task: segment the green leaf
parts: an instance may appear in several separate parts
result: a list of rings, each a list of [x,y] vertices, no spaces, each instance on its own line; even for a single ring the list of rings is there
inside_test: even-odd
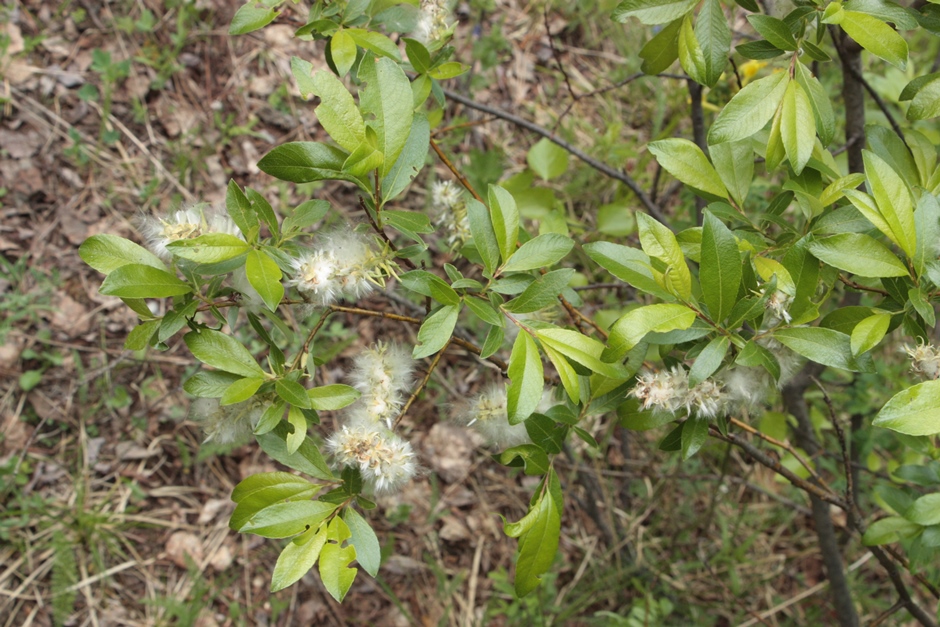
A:
[[[503,314],[498,311],[487,301],[480,299],[468,297],[464,301],[469,310],[481,320],[489,325],[498,326],[502,326],[504,322]]]
[[[509,192],[499,186],[491,185],[488,190],[488,195],[493,231],[504,263],[508,261],[515,251],[518,240],[519,220],[519,215],[515,200]]]
[[[689,417],[682,425],[681,438],[681,443],[682,459],[687,460],[696,454],[708,439],[708,423],[707,419],[697,417],[693,418]]]
[[[327,411],[338,410],[346,407],[356,401],[362,395],[359,391],[347,385],[339,384],[333,384],[313,388],[306,390],[312,408],[319,411]]]
[[[925,84],[918,90],[909,107],[906,115],[907,119],[912,121],[929,119],[940,115],[940,75]]]
[[[315,110],[320,123],[334,141],[347,151],[353,152],[365,141],[366,135],[364,122],[351,94],[339,79],[328,70],[320,70],[313,76],[311,84],[313,94],[319,97],[321,101]],[[355,60],[356,46],[347,34],[345,38],[352,47],[352,59],[350,63]],[[333,38],[331,46],[335,46],[336,42],[344,33],[340,30]],[[336,62],[336,57],[334,52],[334,62]],[[341,70],[341,75],[347,73]]]
[[[305,416],[299,407],[291,405],[288,410],[287,421],[294,429],[286,435],[285,444],[286,442],[286,451],[288,455],[292,455],[296,453],[299,448],[307,438],[308,425]]]
[[[349,71],[355,62],[358,51],[356,43],[347,31],[343,30],[338,30],[329,41],[330,54],[337,71],[340,77],[345,76]]]
[[[754,151],[749,142],[744,141],[720,143],[710,147],[710,155],[716,171],[727,190],[738,206],[743,206],[748,195],[753,177],[754,167]]]
[[[709,130],[708,139],[709,145],[718,144],[747,138],[763,128],[772,118],[784,96],[788,82],[787,72],[779,72],[750,83],[737,93],[721,111]]]
[[[651,331],[665,332],[677,329],[687,329],[692,325],[696,318],[695,312],[684,305],[676,304],[655,304],[636,308],[628,312],[615,322],[611,328],[608,343],[608,348],[604,356],[605,361],[615,361],[621,359]]]
[[[550,470],[544,480],[548,485],[548,489],[542,489],[539,497],[531,506],[527,515],[521,520],[515,523],[504,522],[504,531],[508,536],[519,538],[519,546],[515,577],[515,592],[519,597],[523,597],[537,588],[541,584],[540,576],[547,572],[553,564],[558,547],[561,528],[561,514],[563,507],[561,488],[554,471]]]
[[[784,50],[793,51],[797,51],[797,43],[788,25],[782,20],[768,15],[756,14],[747,15],[747,19],[758,33],[777,48]]]
[[[707,79],[704,53],[697,39],[693,26],[691,13],[684,17],[681,21],[678,43],[678,55],[681,66],[688,76],[700,84],[706,84]]]
[[[225,392],[231,384],[240,379],[237,375],[219,371],[202,371],[196,373],[184,382],[183,387],[184,391],[193,396],[200,398],[220,398]]]
[[[928,436],[940,433],[940,414],[937,410],[940,405],[940,380],[932,380],[915,385],[898,393],[890,399],[877,415],[873,422],[873,426],[890,429],[903,434],[914,436]]]
[[[702,289],[702,297],[708,308],[714,322],[719,323],[725,320],[730,314],[736,302],[742,279],[742,262],[735,237],[722,221],[706,210],[702,235],[702,247],[699,277]]]
[[[925,495],[917,498],[904,514],[904,518],[913,523],[923,526],[935,525],[940,523],[940,493],[934,493]]]
[[[461,299],[455,290],[442,279],[431,273],[423,270],[414,270],[401,275],[399,278],[403,286],[407,289],[427,297],[432,298],[444,305],[458,305]]]
[[[409,38],[403,38],[408,59],[415,71],[420,74],[426,73],[430,67],[431,63],[431,56],[424,44],[417,40]]]
[[[363,177],[380,167],[384,162],[384,156],[377,146],[378,139],[374,130],[371,127],[366,130],[366,137],[347,158],[343,165],[343,170],[357,177]]]
[[[813,112],[816,130],[824,147],[832,142],[835,132],[835,118],[831,103],[829,94],[817,79],[803,63],[797,62],[796,67],[795,78],[806,94]]]
[[[336,601],[341,602],[351,586],[358,572],[358,568],[348,567],[352,560],[356,558],[356,549],[351,545],[341,548],[341,544],[351,535],[347,525],[341,517],[336,517],[330,522],[328,541],[321,551],[319,562],[319,570],[321,579],[327,590]]]
[[[874,348],[884,337],[889,327],[892,316],[887,313],[878,313],[864,319],[856,325],[851,334],[851,348],[852,354],[856,356]]]
[[[220,405],[225,406],[241,402],[251,398],[264,382],[263,378],[243,378],[232,383],[225,391],[220,398]]]
[[[700,9],[696,20],[694,32],[695,38],[700,46],[703,62],[703,85],[714,86],[721,76],[727,63],[731,40],[731,33],[726,18],[718,0],[705,0]]]
[[[160,298],[187,294],[193,291],[191,286],[165,270],[159,269],[150,265],[136,264],[128,264],[117,267],[110,272],[103,282],[99,290],[100,293],[125,298]]]
[[[278,396],[286,402],[297,407],[308,409],[312,408],[311,402],[306,389],[300,383],[286,379],[280,379],[275,384],[275,390]]]
[[[350,543],[355,547],[357,561],[371,576],[376,577],[381,564],[381,551],[378,539],[373,529],[363,517],[353,507],[348,507],[344,510],[343,518],[349,528],[351,535]]]
[[[375,130],[378,138],[378,147],[384,156],[384,162],[379,170],[380,176],[386,176],[403,150],[411,130],[414,112],[413,99],[410,84],[402,69],[395,61],[384,57],[375,59],[366,54],[359,66],[359,78],[368,84],[366,89],[360,92],[360,106],[363,114],[373,114],[375,119],[369,121],[368,125]]]
[[[865,181],[865,174],[858,173],[853,173],[835,180],[825,188],[820,196],[820,203],[825,206],[830,205],[837,201],[844,195],[844,191],[848,189],[853,189],[857,187]]]
[[[613,20],[621,23],[626,22],[628,18],[635,17],[645,24],[651,25],[667,23],[682,17],[693,9],[699,0],[623,0],[614,11],[612,15]]]
[[[854,359],[851,349],[850,337],[844,334],[831,329],[816,327],[781,328],[774,332],[773,337],[795,352],[813,361],[824,365],[852,371],[860,370],[859,364]]]
[[[421,113],[415,113],[410,131],[404,147],[398,158],[383,179],[381,187],[383,196],[382,201],[383,205],[398,196],[410,183],[425,165],[430,138],[430,129],[427,116]]]
[[[485,205],[474,199],[468,199],[467,207],[471,233],[476,247],[481,257],[487,272],[492,275],[495,271],[499,264],[500,250],[491,219],[490,214]]]
[[[780,128],[783,144],[791,167],[797,175],[801,174],[805,166],[812,154],[815,143],[815,125],[808,122],[813,119],[812,112],[812,105],[806,93],[797,81],[789,81],[782,103]]]
[[[678,58],[678,38],[681,25],[683,20],[678,18],[665,27],[649,41],[644,45],[639,54],[643,61],[641,69],[646,75],[654,75],[663,72],[671,66]]]
[[[245,533],[250,533],[269,538],[286,538],[303,532],[310,528],[314,528],[335,510],[337,505],[320,501],[302,500],[289,502],[277,503],[261,510],[250,518],[238,531]]]
[[[227,212],[242,233],[247,235],[258,226],[259,222],[258,216],[252,208],[251,203],[242,190],[234,180],[230,180],[226,192],[225,204]]]
[[[238,531],[257,513],[272,505],[290,500],[295,501],[310,499],[321,487],[311,483],[301,477],[285,472],[271,472],[251,475],[237,485],[234,490],[231,498],[237,505],[230,518],[229,525],[231,529]]]
[[[528,152],[526,158],[529,167],[541,178],[547,181],[559,177],[567,170],[569,159],[567,151],[546,138],[541,138]]]
[[[553,455],[561,453],[568,431],[567,425],[555,421],[545,415],[536,413],[531,415],[524,423],[525,428],[532,442],[547,453]]]
[[[161,324],[161,320],[150,320],[139,324],[128,334],[123,347],[128,350],[143,350],[150,344],[150,340]]]
[[[86,264],[98,271],[106,275],[120,267],[127,265],[146,265],[164,271],[166,267],[161,260],[149,251],[138,245],[124,238],[108,234],[99,234],[90,237],[83,242],[79,248],[79,255]]]
[[[844,233],[814,240],[808,243],[808,249],[815,257],[832,266],[859,276],[878,278],[908,276],[908,271],[906,267],[890,249],[870,236],[860,233]]]
[[[648,149],[656,158],[662,167],[680,181],[708,195],[723,198],[727,197],[728,193],[720,177],[699,147],[689,140],[678,138],[674,138],[652,142],[648,145]]]
[[[546,355],[555,367],[566,393],[573,403],[578,404],[581,398],[579,376],[563,354],[557,351],[549,345],[543,343],[543,348]]]
[[[569,237],[553,233],[544,233],[523,244],[502,267],[502,272],[526,271],[538,268],[547,268],[555,264],[567,255],[574,246],[574,241]]]
[[[899,516],[890,516],[876,521],[870,525],[863,535],[862,541],[865,546],[877,546],[896,542],[902,539],[910,538],[921,531],[922,527],[919,525]]]
[[[460,309],[460,305],[445,305],[432,312],[425,320],[420,327],[417,338],[418,342],[413,351],[412,358],[418,359],[432,355],[443,349],[452,336],[458,317]]]
[[[556,302],[558,296],[568,284],[575,271],[569,267],[549,272],[539,277],[528,286],[518,297],[507,303],[504,307],[507,311],[514,313],[531,313],[543,309]]]
[[[272,574],[271,587],[271,592],[277,592],[292,585],[302,578],[315,564],[327,539],[327,527],[321,523],[317,528],[311,528],[295,540],[287,544],[279,556]],[[312,538],[307,536],[312,533]]]
[[[347,29],[345,32],[349,34],[356,43],[363,48],[381,56],[387,57],[398,62],[402,60],[399,50],[396,44],[386,36],[378,32],[361,29]]]
[[[730,341],[728,336],[720,335],[712,339],[698,355],[689,373],[689,386],[694,387],[709,377],[721,366],[730,345]]]
[[[583,247],[590,258],[616,277],[639,290],[667,301],[676,300],[674,296],[661,287],[654,276],[648,255],[637,249],[618,244],[600,241],[587,244]]]
[[[257,0],[251,0],[238,9],[233,17],[229,30],[229,35],[240,35],[249,33],[262,28],[272,22],[280,13],[264,6],[258,6]]]
[[[286,404],[278,400],[271,404],[264,412],[258,422],[255,426],[254,431],[254,435],[263,435],[273,430],[282,420]]]
[[[746,344],[737,357],[734,363],[749,367],[762,367],[774,377],[774,380],[778,380],[780,376],[780,366],[778,361],[770,351],[755,341],[751,341]]]
[[[263,252],[259,250],[251,250],[248,254],[246,261],[246,274],[249,282],[261,297],[267,307],[272,311],[276,311],[284,295],[284,288],[281,282],[282,272],[276,262]]]
[[[286,439],[290,434],[288,426],[283,422],[279,422],[271,432],[256,436],[256,440],[267,455],[278,462],[313,477],[329,481],[336,480],[310,436],[306,438],[294,453],[289,453],[286,444]]]
[[[557,328],[537,329],[536,335],[544,346],[548,346],[577,363],[589,369],[594,372],[610,378],[627,378],[628,374],[623,367],[602,361],[602,355],[604,351],[604,345],[600,342],[575,331]]]
[[[515,339],[509,361],[508,374],[510,381],[507,392],[507,410],[509,423],[514,425],[523,421],[533,413],[541,400],[544,386],[543,377],[543,367],[535,341],[526,329],[521,329]]]
[[[867,150],[863,150],[865,170],[871,192],[883,220],[890,229],[889,237],[899,245],[908,256],[913,256],[916,248],[916,237],[913,214],[913,202],[907,187],[898,173],[879,156]]]
[[[666,288],[672,293],[684,300],[689,300],[691,296],[691,276],[682,251],[675,236],[671,230],[646,214],[637,214],[638,228],[642,248],[649,256],[659,259],[668,267],[665,277]]]
[[[266,375],[247,349],[237,340],[226,334],[209,329],[204,329],[199,332],[191,332],[184,336],[184,340],[192,354],[200,361],[217,369],[250,378],[262,378]]]
[[[870,52],[903,70],[905,69],[908,57],[908,45],[904,38],[882,20],[865,13],[846,10],[840,23],[841,28],[861,46]]]
[[[498,326],[490,326],[481,349],[480,358],[484,359],[496,353],[502,346],[505,336],[503,324]]]
[[[764,40],[757,40],[735,45],[735,51],[745,58],[755,60],[765,60],[775,58],[785,53],[768,41]]]
[[[371,189],[359,178],[342,170],[349,153],[340,148],[317,142],[289,142],[275,147],[260,160],[257,165],[264,172],[278,179],[296,183],[304,183],[325,180],[343,180],[355,183],[364,191],[371,194]]]
[[[940,203],[933,194],[925,193],[921,196],[914,214],[916,239],[916,252],[912,259],[913,265],[918,276],[922,276],[926,271],[927,265],[935,260],[937,242],[940,242]]]

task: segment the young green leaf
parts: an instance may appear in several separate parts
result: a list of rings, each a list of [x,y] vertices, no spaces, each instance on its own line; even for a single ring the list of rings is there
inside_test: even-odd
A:
[[[932,380],[915,385],[900,392],[891,398],[874,419],[873,426],[885,428],[904,434],[914,436],[930,436],[940,433],[940,413],[936,410],[940,405],[940,380]]]
[[[671,138],[650,143],[647,148],[654,155],[661,166],[680,181],[708,195],[723,198],[729,195],[720,177],[699,147],[689,140],[678,138]]]
[[[643,61],[641,69],[646,75],[654,75],[663,72],[671,66],[678,58],[678,38],[683,19],[676,19],[666,26],[648,42],[644,45],[639,54]]]
[[[460,309],[459,305],[445,305],[432,312],[421,325],[417,336],[418,342],[413,351],[413,358],[418,359],[432,355],[443,349],[452,336],[458,317]]]
[[[562,235],[551,233],[544,233],[523,244],[501,268],[502,272],[526,271],[538,268],[547,268],[555,264],[567,255],[574,246],[574,241],[570,238]]]
[[[906,68],[908,56],[908,45],[904,38],[883,21],[869,14],[860,12],[846,10],[840,23],[841,28],[861,46],[870,52],[903,70]]]
[[[358,50],[356,43],[346,30],[338,30],[329,41],[330,55],[340,77],[345,76],[349,71],[353,65],[356,59]]]
[[[767,15],[757,14],[747,15],[747,19],[758,33],[777,48],[782,50],[797,51],[797,43],[788,25],[783,20]]]
[[[343,513],[343,518],[349,528],[351,535],[350,542],[355,549],[357,562],[373,577],[377,576],[381,561],[381,551],[378,539],[373,529],[363,517],[353,507],[347,507]]]
[[[250,284],[259,294],[267,307],[272,311],[276,311],[284,295],[284,287],[281,282],[282,271],[275,261],[265,253],[259,250],[251,250],[248,254],[246,261],[246,275]]]
[[[542,397],[544,384],[543,379],[543,367],[537,346],[534,340],[527,330],[521,328],[514,342],[509,362],[508,373],[510,381],[507,392],[507,411],[510,424],[518,424],[530,416],[535,410]]]
[[[708,439],[708,420],[698,417],[690,417],[682,424],[681,439],[681,445],[682,459],[687,460],[696,454]]]
[[[707,84],[708,77],[706,73],[705,57],[693,27],[692,17],[689,13],[681,21],[678,43],[678,55],[681,67],[692,79],[701,84]]]
[[[676,304],[656,304],[636,308],[628,312],[615,322],[610,331],[607,350],[603,356],[604,360],[610,362],[620,360],[650,332],[665,332],[677,329],[687,329],[692,325],[696,318],[695,312],[684,305]]]
[[[397,62],[402,60],[398,46],[388,37],[378,32],[355,28],[346,29],[346,31],[359,46],[375,54],[389,58]]]
[[[908,256],[913,256],[916,248],[916,237],[913,214],[913,202],[907,187],[900,175],[879,156],[865,149],[863,156],[865,171],[871,192],[884,223],[888,225],[893,235],[892,239],[901,247]]]
[[[422,113],[415,113],[410,131],[404,147],[399,157],[382,180],[382,203],[384,204],[400,195],[425,165],[430,137],[430,129],[427,116]]]
[[[226,406],[241,402],[251,398],[264,382],[263,378],[243,378],[232,383],[225,391],[222,395],[219,400],[221,406]]]
[[[744,205],[751,186],[754,170],[754,151],[750,143],[745,141],[719,143],[710,147],[710,156],[716,172],[730,195],[739,207]]]
[[[165,270],[159,269],[150,265],[136,264],[126,264],[115,268],[105,279],[99,289],[100,294],[116,296],[123,298],[162,298],[187,294],[193,291],[191,286]]]
[[[342,601],[356,577],[359,569],[348,566],[356,556],[356,549],[351,544],[341,548],[342,543],[352,535],[342,518],[336,517],[330,522],[328,534],[328,541],[321,550],[319,561],[319,573],[324,586],[334,599],[338,602]]]
[[[459,305],[460,297],[454,289],[438,276],[423,270],[414,270],[403,274],[399,277],[402,284],[405,288],[424,296],[432,298],[444,305]]]
[[[801,174],[812,153],[815,142],[815,125],[809,123],[813,119],[811,102],[798,81],[789,81],[782,103],[780,123],[780,130],[783,144],[791,167],[797,175]]]
[[[621,23],[625,22],[631,17],[637,18],[644,24],[653,25],[667,23],[682,17],[693,9],[699,0],[623,0],[614,11],[612,15],[613,20]]]
[[[291,455],[295,454],[300,447],[306,440],[307,436],[308,426],[305,416],[299,407],[291,405],[288,410],[287,422],[293,427],[293,431],[287,434],[285,442],[287,454]]]
[[[237,340],[226,334],[209,329],[204,329],[199,332],[191,332],[184,336],[185,343],[194,356],[200,361],[217,369],[250,378],[260,378],[266,375],[246,348]]]
[[[509,192],[499,186],[491,185],[488,191],[488,198],[493,229],[503,262],[506,263],[515,252],[518,239],[519,221],[519,215],[515,200]]]
[[[499,264],[500,249],[491,219],[490,213],[484,205],[474,199],[468,199],[467,204],[468,216],[470,224],[470,228],[474,243],[488,273],[493,274]]]
[[[413,98],[410,83],[400,66],[394,61],[385,57],[376,59],[366,54],[359,66],[359,78],[367,84],[366,89],[360,92],[360,106],[363,114],[371,114],[375,118],[367,123],[376,132],[378,149],[384,156],[384,161],[379,171],[380,176],[386,176],[401,153],[410,134],[414,113]]]
[[[788,82],[787,72],[779,72],[750,83],[737,93],[721,111],[709,131],[707,142],[711,145],[748,138],[763,128],[773,117],[784,96]]]
[[[617,278],[643,292],[647,293],[667,302],[675,300],[675,296],[663,289],[657,280],[652,269],[649,256],[640,250],[626,246],[609,242],[600,241],[587,244],[583,247],[589,257]]]
[[[851,342],[849,336],[831,329],[816,327],[797,327],[777,329],[772,336],[781,343],[795,352],[813,361],[824,365],[851,371],[857,371],[861,370],[860,364],[856,362],[851,350]]]
[[[519,538],[519,550],[516,564],[515,583],[515,592],[519,597],[523,597],[537,588],[541,584],[540,576],[547,572],[554,561],[558,546],[561,528],[561,514],[563,507],[560,484],[553,470],[550,470],[544,481],[548,483],[548,489],[541,490],[540,497],[531,505],[526,517],[515,523],[504,522],[504,532],[510,537]]]
[[[884,337],[889,327],[892,316],[888,313],[878,313],[862,320],[856,325],[851,334],[851,352],[855,356],[870,350],[879,344]]]
[[[490,303],[482,299],[468,297],[464,301],[468,309],[481,320],[489,325],[498,326],[502,326],[504,323],[503,315]]]
[[[929,119],[935,117],[940,116],[940,75],[935,77],[920,87],[913,98],[906,114],[907,119],[913,121]]]
[[[843,233],[809,242],[808,247],[810,252],[820,260],[834,267],[860,276],[878,278],[908,276],[908,270],[904,263],[882,243],[867,235],[860,233]]]
[[[548,346],[575,362],[598,374],[615,379],[625,379],[628,375],[622,366],[604,362],[602,358],[604,351],[604,345],[598,341],[572,330],[556,328],[537,329],[536,335],[544,346]]]
[[[694,387],[712,375],[721,365],[730,345],[729,336],[721,335],[713,338],[698,355],[689,373],[689,386]]]
[[[288,587],[298,581],[314,566],[327,539],[327,526],[321,522],[319,526],[310,528],[293,541],[287,544],[280,554],[273,570],[271,584],[271,592],[276,592]]]
[[[668,270],[665,276],[665,287],[672,293],[684,300],[689,300],[691,296],[691,276],[682,251],[675,236],[671,230],[646,214],[637,214],[638,229],[642,248],[650,256],[658,259],[667,265]]]
[[[706,212],[702,234],[702,247],[699,277],[702,288],[702,297],[710,312],[714,322],[719,323],[726,319],[736,303],[742,276],[742,262],[735,237],[722,221],[710,212]]]
[[[829,95],[818,80],[802,62],[796,62],[795,78],[806,94],[813,112],[816,130],[824,147],[832,142],[835,132],[835,118]]]
[[[305,500],[278,503],[261,510],[250,518],[238,531],[245,533],[250,533],[269,538],[286,538],[305,531],[308,527],[314,527],[336,509],[336,505],[319,501]]]
[[[877,546],[896,542],[902,539],[909,538],[922,531],[922,526],[912,522],[900,516],[891,516],[874,521],[864,533],[862,540],[864,546]]]
[[[575,271],[569,267],[545,273],[530,284],[525,289],[518,297],[507,303],[504,307],[507,311],[514,313],[531,313],[543,309],[556,302],[557,297],[568,284]]]
[[[564,388],[571,401],[576,404],[580,402],[581,395],[579,378],[577,373],[564,355],[557,351],[548,344],[543,343],[543,348],[546,355],[555,367]]]
[[[371,187],[358,177],[342,170],[349,154],[341,148],[317,142],[288,142],[274,148],[261,159],[257,165],[264,172],[276,178],[290,182],[303,183],[324,180],[343,180],[355,183],[364,191],[371,193]]]
[[[915,500],[913,504],[904,512],[904,518],[918,525],[925,526],[940,524],[940,493],[934,493],[921,496]]]
[[[319,450],[311,438],[307,437],[294,453],[288,453],[286,443],[286,439],[290,434],[289,426],[282,421],[277,424],[269,433],[255,436],[257,441],[266,454],[276,461],[310,476],[330,481],[335,479]]]
[[[79,255],[84,262],[96,270],[106,275],[124,265],[145,265],[165,271],[166,267],[161,260],[149,251],[135,243],[124,238],[108,234],[98,234],[90,237],[83,242],[79,248]]]
[[[731,33],[724,13],[718,0],[705,0],[700,9],[695,24],[694,35],[700,47],[703,61],[703,84],[713,86],[718,82],[727,64],[731,40]]]
[[[320,123],[334,141],[347,151],[352,152],[365,140],[365,124],[352,96],[340,80],[329,70],[320,70],[312,78],[312,93],[320,98],[320,103],[315,110]],[[352,60],[355,60],[356,45],[349,36],[345,35],[344,39],[352,46]],[[333,38],[333,45],[344,33],[340,30]],[[341,70],[341,76],[346,73]]]
[[[229,35],[240,35],[249,33],[262,28],[273,21],[279,14],[277,11],[263,6],[260,8],[255,0],[250,0],[238,9],[232,19],[229,30]]]
[[[528,152],[526,158],[529,167],[541,178],[546,181],[554,179],[562,175],[567,170],[569,157],[567,151],[546,138],[541,138]]]
[[[333,384],[313,388],[306,390],[312,408],[319,411],[329,411],[338,410],[346,407],[356,401],[362,395],[359,391],[347,385],[339,384]]]

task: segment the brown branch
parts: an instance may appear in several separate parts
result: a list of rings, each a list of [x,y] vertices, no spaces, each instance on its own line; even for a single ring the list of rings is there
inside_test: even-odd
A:
[[[451,343],[453,336],[437,353],[434,357],[425,375],[418,385],[413,391],[400,412],[393,422],[392,429],[395,429],[400,423],[420,393],[426,386],[429,381],[432,374],[437,367],[443,355]]]
[[[362,196],[359,199],[360,208],[363,210],[373,229],[382,239],[391,250],[397,254],[398,250],[397,246],[393,243],[384,230],[377,222],[369,211]],[[396,256],[412,271],[418,268],[410,259]],[[376,194],[381,193],[377,185]]]
[[[785,450],[793,456],[810,474],[819,485],[827,489],[831,489],[819,476],[815,469],[789,444],[765,434],[747,424],[740,421],[734,418],[730,418],[729,422],[741,429],[764,440],[773,445]]]
[[[444,89],[444,93],[447,97],[468,107],[502,119],[546,138],[583,161],[588,165],[609,177],[619,181],[626,185],[637,197],[650,215],[663,224],[668,226],[668,221],[659,206],[655,204],[631,176],[625,172],[619,171],[591,157],[577,147],[562,139],[547,129],[530,121],[503,110],[480,103],[450,90]],[[434,149],[440,155],[439,148]],[[436,146],[432,140],[431,146]]]
[[[441,149],[433,137],[430,141],[430,145],[437,155],[445,165],[471,195],[480,202],[485,204],[481,196],[476,191],[465,177],[454,165],[451,161]]]
[[[854,289],[862,291],[866,291],[879,294],[885,296],[891,296],[888,292],[882,289],[860,285],[859,283],[846,278],[840,274],[838,279],[845,285]]]

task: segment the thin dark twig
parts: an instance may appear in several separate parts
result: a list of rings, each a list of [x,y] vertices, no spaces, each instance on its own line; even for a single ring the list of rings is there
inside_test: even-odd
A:
[[[452,337],[437,353],[434,357],[425,375],[418,385],[413,391],[393,423],[392,429],[397,427],[400,423],[420,393],[426,386],[432,374],[437,367],[442,357],[451,343]]]
[[[442,150],[433,138],[430,141],[430,145],[437,155],[445,165],[471,195],[480,202],[484,202],[481,196],[476,191],[465,177],[456,167]]]
[[[564,66],[561,61],[560,54],[554,43],[549,23],[549,12],[547,6],[543,13],[543,19],[548,40],[555,60],[562,75],[568,91],[573,100],[578,100],[579,96],[574,90]]]
[[[854,289],[876,293],[885,296],[891,296],[888,292],[879,288],[864,286],[854,281],[848,279],[841,275],[839,275],[839,280],[845,285]]]
[[[397,253],[398,249],[385,232],[379,225],[368,210],[365,204],[364,198],[360,195],[359,200],[360,206],[370,223],[373,229],[382,239],[393,252]],[[399,257],[402,263],[410,269],[414,270],[418,268],[410,259],[403,257]]]
[[[904,607],[903,601],[899,600],[889,608],[877,616],[869,625],[869,627],[877,627],[885,622],[892,615]]]
[[[623,183],[635,194],[649,214],[663,224],[668,226],[668,221],[659,206],[655,204],[631,176],[625,172],[619,171],[591,157],[575,146],[557,136],[541,126],[530,121],[503,110],[480,103],[450,90],[444,89],[445,95],[450,99],[476,110],[498,117],[546,138],[580,159],[593,168],[614,179]],[[434,150],[441,155],[438,147]],[[435,145],[432,139],[431,145],[433,149]]]
[[[809,375],[810,379],[822,393],[824,401],[827,406],[831,422],[835,430],[839,442],[846,479],[845,500],[850,509],[860,515],[857,505],[854,500],[854,496],[852,462],[848,447],[848,443],[842,426],[838,419],[831,399],[827,391],[819,380],[814,375]]]

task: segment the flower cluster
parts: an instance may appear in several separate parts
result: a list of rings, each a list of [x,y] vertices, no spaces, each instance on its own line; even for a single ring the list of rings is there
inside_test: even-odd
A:
[[[707,379],[694,386],[689,385],[688,373],[683,367],[676,366],[670,369],[656,372],[645,370],[638,375],[636,385],[630,393],[642,402],[642,409],[675,413],[683,409],[702,418],[714,419],[726,412],[729,399],[722,384],[712,379]]]
[[[433,50],[438,48],[444,41],[451,34],[450,13],[447,0],[422,0],[420,4],[420,11],[417,24],[412,36]]]
[[[339,428],[327,439],[327,447],[340,467],[349,466],[358,468],[365,483],[376,493],[385,494],[400,490],[419,470],[412,447],[407,441],[392,431],[394,419],[402,408],[405,393],[413,382],[414,363],[408,350],[399,344],[379,342],[356,356],[350,377],[352,385],[361,392],[360,400],[341,417]]]
[[[340,466],[358,467],[363,480],[377,493],[382,494],[396,492],[416,474],[418,468],[411,445],[399,436],[382,427],[354,426],[342,426],[340,430],[331,435],[327,442],[327,447]]]
[[[458,421],[473,429],[482,435],[488,444],[500,449],[508,448],[532,442],[523,423],[510,424],[508,418],[508,401],[506,387],[502,384],[489,384],[457,412]],[[536,411],[541,412],[547,411],[553,404],[551,391],[546,388]]]
[[[215,442],[219,444],[233,444],[246,442],[268,406],[266,402],[253,398],[237,404],[221,406],[218,399],[202,398],[196,398],[190,406],[190,417],[201,425],[206,434],[205,442]]]
[[[224,233],[244,238],[234,222],[222,209],[210,206],[204,202],[189,207],[184,208],[170,214],[165,218],[150,216],[141,216],[138,220],[138,225],[147,242],[148,246],[153,253],[165,261],[170,261],[173,255],[167,245],[178,240],[192,239],[208,233]]]
[[[918,344],[916,347],[904,346],[905,351],[912,360],[911,371],[927,379],[932,380],[940,378],[940,350],[931,344]]]
[[[431,204],[434,212],[436,225],[444,231],[446,242],[451,250],[456,250],[471,238],[471,234],[466,202],[461,191],[457,185],[448,180],[435,182],[431,189]]]
[[[409,389],[413,381],[414,362],[407,348],[399,344],[378,342],[356,357],[350,377],[352,384],[362,395],[356,409],[350,415],[350,422],[354,424],[364,424],[370,426],[384,422],[388,428],[392,428],[392,423],[403,405],[405,392]]]
[[[303,252],[291,262],[293,277],[286,282],[297,288],[309,303],[319,306],[327,306],[342,298],[356,300],[372,291],[376,285],[383,285],[384,276],[395,272],[387,255],[376,249],[374,239],[369,236],[347,229],[323,235],[311,249]]]

